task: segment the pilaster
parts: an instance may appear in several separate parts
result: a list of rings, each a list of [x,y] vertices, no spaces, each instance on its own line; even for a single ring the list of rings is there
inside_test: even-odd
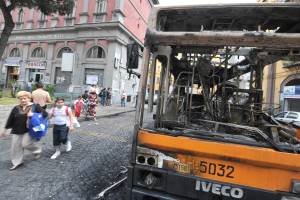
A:
[[[55,76],[54,74],[52,75],[53,68],[54,66],[53,67],[54,53],[54,49],[55,43],[48,43],[47,60],[46,59],[47,63],[46,69],[44,75],[44,82],[47,84],[53,83],[55,81],[53,80],[52,82],[51,78],[51,74],[53,78]]]
[[[106,60],[107,58],[107,64],[105,68],[104,75],[104,87],[111,87],[113,82],[114,70],[115,55],[117,47],[117,43],[113,41],[109,41],[107,53]]]

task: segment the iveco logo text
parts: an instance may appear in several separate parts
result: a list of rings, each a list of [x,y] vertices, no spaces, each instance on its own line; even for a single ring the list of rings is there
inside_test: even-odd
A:
[[[211,193],[218,195],[239,199],[243,198],[244,193],[242,189],[238,188],[236,188],[224,185],[218,184],[202,181],[197,180],[196,183],[196,191],[210,192]]]

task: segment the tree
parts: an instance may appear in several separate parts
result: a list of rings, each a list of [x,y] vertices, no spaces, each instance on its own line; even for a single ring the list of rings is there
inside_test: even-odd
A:
[[[57,13],[61,15],[69,14],[73,12],[72,11],[74,6],[74,0],[0,0],[0,8],[2,12],[4,19],[4,24],[5,22],[4,28],[1,34],[0,43],[0,59],[2,56],[4,51],[7,44],[9,38],[14,28],[15,24],[15,23],[11,14],[14,9],[18,7],[36,8],[46,15],[52,14],[53,13]]]

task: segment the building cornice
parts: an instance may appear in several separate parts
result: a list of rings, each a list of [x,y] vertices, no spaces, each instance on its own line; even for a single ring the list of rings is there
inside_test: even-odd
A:
[[[85,36],[70,38],[64,38],[62,34],[68,33],[72,33],[76,34],[81,31],[87,31],[87,30],[91,31],[104,30],[102,31],[114,29],[119,30],[124,33],[130,38],[141,46],[143,46],[143,43],[128,29],[120,22],[116,21],[116,22],[95,23],[81,24],[75,24],[74,26],[62,27],[53,28],[33,29],[29,29],[15,30],[12,34],[8,43],[13,43],[17,42],[22,43],[27,43],[39,41],[43,41],[52,42],[68,40],[77,41],[82,41],[90,39],[96,36],[93,34],[89,36]],[[96,38],[118,42],[122,44],[126,44],[127,43],[117,36],[101,36]],[[56,34],[56,36],[52,38],[47,38],[47,34]],[[29,37],[24,39],[15,39],[15,37],[21,37],[23,36]],[[45,38],[37,38],[36,35],[40,35]]]
[[[72,26],[60,27],[55,27],[39,29],[30,29],[14,30],[12,33],[12,35],[18,35],[34,33],[41,33],[39,34],[45,33],[49,33],[62,31],[72,31],[82,29],[97,29],[101,30],[102,28],[106,28],[110,27],[115,28],[113,27],[118,27],[119,22],[107,22],[103,23],[94,23],[80,24],[76,24]]]

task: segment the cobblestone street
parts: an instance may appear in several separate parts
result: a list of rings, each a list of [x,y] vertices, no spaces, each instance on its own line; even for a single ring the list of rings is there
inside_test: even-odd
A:
[[[81,122],[81,127],[75,130],[70,136],[74,150],[68,153],[63,152],[63,154],[55,160],[50,160],[50,157],[54,151],[52,145],[52,130],[50,129],[46,137],[42,139],[43,153],[41,158],[36,160],[30,155],[26,155],[24,165],[15,171],[9,171],[10,163],[9,155],[10,141],[10,137],[0,140],[0,172],[1,182],[0,199],[11,200],[60,199],[65,200],[70,199],[74,200],[79,199],[91,199],[104,188],[108,186],[114,181],[120,170],[120,166],[127,166],[130,152],[134,117],[134,112],[129,112],[118,115],[100,118],[97,122],[87,121]],[[106,199],[114,199],[119,200],[124,199],[125,193],[124,185],[119,188],[108,195]]]

